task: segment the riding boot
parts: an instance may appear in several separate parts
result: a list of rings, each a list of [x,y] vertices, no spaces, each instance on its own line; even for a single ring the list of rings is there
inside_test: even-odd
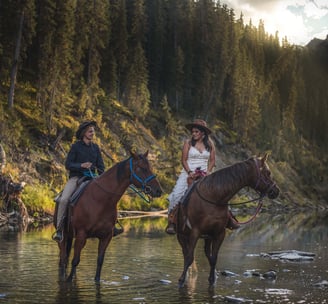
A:
[[[52,239],[55,241],[60,242],[58,243],[62,242],[63,238],[63,232],[61,228],[59,228],[59,230],[58,228],[54,234],[53,233]]]
[[[229,230],[234,230],[240,228],[240,225],[239,225],[237,220],[233,214],[232,213],[230,209],[229,211],[228,218],[228,222],[226,226],[226,228],[231,229]]]
[[[173,207],[175,208],[171,210],[168,215],[168,224],[165,230],[165,232],[171,235],[177,234],[176,233],[176,218],[175,218],[177,207]]]
[[[124,229],[121,224],[117,221],[116,224],[117,222],[120,226],[120,228],[117,228],[114,224],[113,233],[113,237],[114,237],[124,232]]]
[[[52,238],[55,241],[59,243],[63,241],[63,228],[64,224],[63,223],[64,219],[60,219],[62,220],[59,220],[59,224],[57,225],[56,226],[56,231],[53,233]]]

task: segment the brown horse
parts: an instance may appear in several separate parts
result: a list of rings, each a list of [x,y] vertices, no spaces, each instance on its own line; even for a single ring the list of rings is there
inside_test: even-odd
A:
[[[128,186],[132,184],[146,194],[155,197],[161,196],[162,192],[161,188],[155,176],[152,172],[147,158],[148,150],[144,155],[138,155],[131,152],[131,157],[115,165],[100,176],[92,180],[74,206],[70,208],[67,225],[65,225],[63,241],[59,243],[60,255],[59,265],[62,277],[64,277],[73,240],[75,237],[74,248],[74,256],[72,260],[72,269],[66,281],[71,281],[76,272],[76,269],[80,261],[80,254],[88,238],[98,238],[99,242],[98,247],[98,254],[95,281],[99,283],[105,252],[113,236],[113,229],[117,219],[117,203],[124,193]]]
[[[186,197],[179,206],[177,220],[177,238],[182,248],[184,259],[184,268],[179,280],[180,288],[184,285],[188,268],[193,263],[194,257],[194,250],[197,242],[200,237],[204,237],[205,245],[204,247],[205,253],[210,265],[209,284],[214,285],[216,277],[215,274],[218,252],[225,236],[225,230],[228,220],[228,202],[238,191],[244,187],[250,187],[259,193],[262,199],[266,195],[271,199],[276,198],[279,194],[279,189],[271,177],[271,173],[266,163],[267,154],[262,158],[253,157],[217,171],[203,178],[198,182],[194,183]]]

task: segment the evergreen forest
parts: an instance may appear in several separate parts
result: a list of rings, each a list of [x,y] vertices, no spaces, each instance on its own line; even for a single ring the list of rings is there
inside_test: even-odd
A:
[[[118,161],[129,148],[150,149],[157,161],[167,164],[159,176],[164,184],[172,185],[175,178],[171,169],[179,166],[183,122],[199,117],[205,119],[214,129],[227,130],[233,142],[254,152],[269,151],[276,162],[290,165],[305,185],[312,185],[324,200],[328,198],[328,189],[325,185],[328,177],[328,40],[315,39],[304,47],[292,44],[286,38],[267,34],[263,20],[258,25],[237,15],[228,6],[211,0],[0,0],[0,138],[11,160],[23,163],[27,171],[35,154],[39,155],[38,164],[49,162],[53,171],[57,160],[59,166],[74,136],[74,131],[82,120],[95,119],[100,127],[104,153],[108,164]],[[58,170],[51,180],[38,178],[56,189],[56,178],[66,170]],[[143,144],[138,138],[141,133],[145,135]],[[156,139],[160,148],[153,144],[152,138]]]

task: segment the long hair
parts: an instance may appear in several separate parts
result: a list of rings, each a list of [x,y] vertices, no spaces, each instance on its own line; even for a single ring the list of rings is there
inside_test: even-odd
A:
[[[206,129],[204,129],[200,127],[193,127],[204,133],[203,143],[204,143],[205,148],[207,151],[211,151],[212,147],[212,145],[211,145],[209,137],[205,130]],[[195,146],[196,142],[192,137],[191,139],[191,145],[194,146]]]

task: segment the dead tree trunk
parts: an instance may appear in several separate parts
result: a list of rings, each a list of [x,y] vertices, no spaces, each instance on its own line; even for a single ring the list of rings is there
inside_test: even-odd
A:
[[[16,79],[18,67],[19,58],[21,43],[23,29],[24,17],[24,10],[21,14],[19,27],[18,32],[14,57],[10,78],[10,88],[8,96],[8,105],[9,109],[13,109],[14,100],[14,96],[16,81]]]

